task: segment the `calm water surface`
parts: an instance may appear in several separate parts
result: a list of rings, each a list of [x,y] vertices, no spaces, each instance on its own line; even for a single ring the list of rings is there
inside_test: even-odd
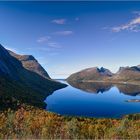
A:
[[[68,86],[67,87],[56,91],[51,95],[47,97],[45,101],[47,105],[46,109],[51,112],[54,112],[63,115],[77,116],[107,118],[118,118],[123,116],[123,115],[136,113],[140,113],[140,86],[128,85],[123,84],[115,85],[107,83],[71,83],[69,84],[61,80],[61,82],[68,84]]]

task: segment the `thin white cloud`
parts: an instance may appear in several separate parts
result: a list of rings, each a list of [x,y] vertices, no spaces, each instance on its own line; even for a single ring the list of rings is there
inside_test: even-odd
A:
[[[40,37],[38,40],[37,38],[37,42],[43,47],[37,47],[38,50],[47,52],[50,54],[48,55],[54,56],[52,55],[56,54],[54,55],[59,54],[59,50],[63,47],[58,43],[53,41],[51,37],[49,36],[44,36]]]
[[[66,19],[55,19],[51,21],[53,22],[52,23],[58,24],[62,25],[66,23]]]
[[[135,32],[139,32],[140,30],[140,15],[137,16],[137,17],[133,19],[129,22],[125,24],[118,26],[112,28],[111,30],[114,32],[118,32],[126,30],[129,31]]]
[[[63,31],[60,31],[52,33],[55,35],[60,35],[65,36],[73,34],[73,31],[67,30]]]
[[[38,43],[44,43],[48,42],[51,38],[50,36],[44,36],[42,37],[41,37],[38,39],[37,40]]]
[[[61,47],[58,43],[54,42],[49,42],[48,45],[49,47],[57,49],[61,48]]]

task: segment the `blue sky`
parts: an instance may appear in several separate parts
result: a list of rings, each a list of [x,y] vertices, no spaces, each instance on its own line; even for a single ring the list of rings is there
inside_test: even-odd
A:
[[[94,67],[96,66],[109,68],[112,72],[116,72],[120,66],[131,66],[140,64],[140,54],[139,56],[140,48],[140,2],[104,2],[90,2],[45,2],[0,2],[0,43],[7,48],[17,52],[21,54],[32,54],[42,65],[48,72],[52,78],[62,78],[66,77],[72,73],[89,67]]]

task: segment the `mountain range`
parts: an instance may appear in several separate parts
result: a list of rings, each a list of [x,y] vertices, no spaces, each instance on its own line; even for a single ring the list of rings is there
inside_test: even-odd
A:
[[[66,86],[67,85],[63,84],[51,79],[47,72],[45,70],[32,55],[20,55],[6,49],[1,45],[0,46],[0,101],[1,109],[9,106],[14,108],[15,107],[20,103],[24,103],[33,105],[38,107],[42,107],[46,104],[42,101],[44,101],[46,97],[47,96],[56,90],[57,90]]]
[[[69,82],[73,81],[82,82],[80,81],[85,82],[108,82],[119,83],[123,83],[127,84],[125,83],[138,84],[139,86],[140,82],[140,65],[136,66],[128,67],[120,67],[120,68],[117,73],[113,73],[109,70],[105,68],[101,67],[102,68],[95,67],[82,70],[71,75],[67,78],[68,83]]]

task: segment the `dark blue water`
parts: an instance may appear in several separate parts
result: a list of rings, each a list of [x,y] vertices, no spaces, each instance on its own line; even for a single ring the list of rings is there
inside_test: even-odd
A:
[[[79,116],[89,117],[106,118],[118,118],[123,116],[127,114],[140,113],[140,101],[139,103],[140,95],[140,88],[139,86],[127,85],[106,85],[98,83],[99,84],[93,83],[81,83],[75,84],[69,85],[65,88],[56,91],[51,95],[47,97],[45,101],[47,105],[46,109],[51,112],[54,112],[62,115]],[[65,81],[60,81],[63,82]]]

